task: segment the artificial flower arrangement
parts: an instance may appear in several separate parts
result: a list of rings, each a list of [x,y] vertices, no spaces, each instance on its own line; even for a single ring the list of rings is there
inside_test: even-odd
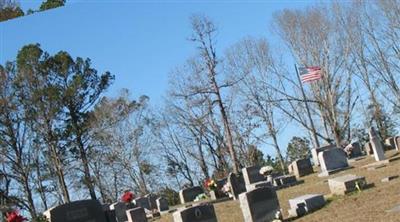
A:
[[[231,187],[229,183],[225,183],[221,190],[221,191],[230,197],[234,197],[233,196],[231,192]]]
[[[133,193],[129,191],[125,191],[121,198],[122,202],[126,203],[130,203],[132,202],[134,198],[134,194]]]
[[[22,216],[17,212],[19,211],[13,211],[6,214],[6,222],[20,222],[27,221],[27,219]]]
[[[197,195],[195,199],[194,198],[194,202],[195,202],[207,199],[208,198],[206,194],[204,193],[200,193],[202,194]]]
[[[261,169],[259,171],[260,174],[264,176],[270,175],[273,171],[273,167],[269,166],[263,166],[265,167],[261,167]]]
[[[204,185],[207,189],[211,191],[211,190],[215,190],[217,189],[217,185],[214,180],[210,179],[206,179],[208,180],[205,180]]]

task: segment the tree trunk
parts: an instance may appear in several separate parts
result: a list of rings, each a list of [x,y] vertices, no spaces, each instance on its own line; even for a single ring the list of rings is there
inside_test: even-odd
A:
[[[228,119],[225,109],[224,105],[223,104],[218,85],[214,76],[213,75],[211,79],[215,91],[217,96],[217,100],[221,114],[221,115],[223,122],[226,137],[227,141],[227,145],[231,156],[233,167],[232,166],[233,173],[238,174],[239,170],[239,165],[236,153],[234,149],[234,146],[233,139]]]

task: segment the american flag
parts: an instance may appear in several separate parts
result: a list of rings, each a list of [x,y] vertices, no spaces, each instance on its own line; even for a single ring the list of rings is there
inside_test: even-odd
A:
[[[322,71],[320,67],[316,66],[312,66],[314,67],[300,67],[299,70],[302,83],[305,83],[314,81],[322,78],[322,74],[321,76]]]

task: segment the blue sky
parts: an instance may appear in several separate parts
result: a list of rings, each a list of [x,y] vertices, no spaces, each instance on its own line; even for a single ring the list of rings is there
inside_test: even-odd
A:
[[[91,58],[94,67],[101,72],[108,70],[117,77],[115,82],[109,90],[107,95],[117,95],[121,88],[128,88],[135,98],[143,94],[150,96],[152,104],[160,105],[168,85],[168,74],[175,67],[181,64],[194,53],[195,48],[187,39],[190,35],[191,31],[188,17],[193,14],[205,14],[214,20],[220,29],[218,35],[218,50],[221,54],[228,46],[247,36],[265,37],[274,42],[270,27],[271,19],[274,12],[287,8],[302,8],[310,5],[311,1],[232,1],[157,1],[132,1],[92,0],[80,1],[76,0],[67,2],[65,7],[55,9],[0,23],[0,65],[6,61],[15,59],[17,52],[23,45],[31,43],[40,43],[43,49],[51,53],[64,50],[74,56],[87,57]],[[25,11],[30,8],[38,8],[42,0],[21,1],[21,6]],[[281,143],[285,148],[289,138],[285,138]]]

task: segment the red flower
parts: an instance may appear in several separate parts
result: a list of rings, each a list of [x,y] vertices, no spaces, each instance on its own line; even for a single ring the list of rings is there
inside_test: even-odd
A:
[[[134,198],[134,194],[132,192],[128,191],[127,191],[122,195],[121,200],[126,203],[130,203]]]
[[[217,188],[217,184],[215,184],[214,180],[210,179],[206,179],[204,182],[205,189],[206,188],[210,190],[213,190]]]
[[[28,220],[17,213],[19,212],[15,211],[13,211],[11,212],[6,214],[6,222],[21,222],[26,221]]]

